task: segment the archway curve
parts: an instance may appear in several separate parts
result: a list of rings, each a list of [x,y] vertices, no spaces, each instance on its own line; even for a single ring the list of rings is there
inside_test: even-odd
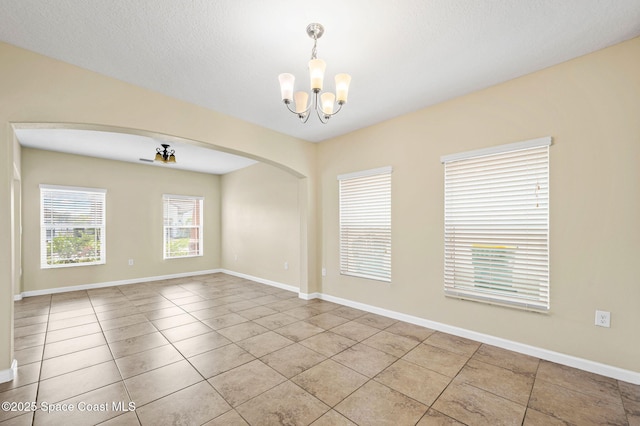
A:
[[[147,137],[170,143],[177,142],[189,144],[205,148],[245,157],[276,167],[292,175],[297,178],[307,178],[304,174],[290,167],[252,153],[217,145],[211,143],[173,135],[147,130],[122,127],[110,125],[79,123],[59,123],[37,122],[11,122],[12,129],[37,129],[41,130],[54,129],[59,129],[80,130],[127,134]]]

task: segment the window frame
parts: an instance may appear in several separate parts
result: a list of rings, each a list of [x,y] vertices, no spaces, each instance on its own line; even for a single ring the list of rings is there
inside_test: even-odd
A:
[[[550,310],[549,181],[551,136],[536,139],[440,157],[444,166],[444,291],[446,296],[495,304],[546,313]]]
[[[163,260],[177,259],[198,257],[202,257],[204,253],[204,197],[200,196],[179,195],[171,194],[163,194],[162,199],[163,245]],[[168,203],[172,200],[186,200],[199,203],[197,209],[198,220],[198,224],[194,225],[167,225],[168,219],[166,215],[168,207]],[[187,229],[196,229],[198,234],[197,245],[197,252],[194,254],[178,255],[171,255],[168,250],[168,241],[167,237],[171,228],[175,231]]]
[[[339,203],[339,270],[341,275],[351,276],[390,283],[392,277],[391,264],[392,224],[391,220],[392,184],[392,166],[385,167],[338,175],[339,185],[338,191]],[[374,239],[371,233],[363,235],[363,223],[378,228]],[[366,217],[361,216],[362,212],[369,213]],[[373,196],[372,190],[378,195]]]
[[[44,184],[40,184],[40,269],[52,269],[82,266],[90,266],[106,264],[106,189]],[[51,258],[47,255],[49,243],[47,239],[48,234],[55,234],[57,229],[68,233],[70,229],[74,230],[85,229],[93,229],[95,240],[99,241],[98,260],[92,261],[82,261],[82,256],[77,262],[61,263],[51,263]],[[75,194],[63,200],[68,205],[75,202],[73,198],[83,195],[87,196],[86,202],[99,204],[100,217],[82,223],[78,220],[65,222],[51,223],[46,220],[53,221],[53,213],[45,214],[47,206],[51,204],[55,194],[62,194],[64,193]],[[74,210],[66,212],[70,215]],[[53,247],[53,237],[50,243]],[[71,206],[75,209],[79,207]]]

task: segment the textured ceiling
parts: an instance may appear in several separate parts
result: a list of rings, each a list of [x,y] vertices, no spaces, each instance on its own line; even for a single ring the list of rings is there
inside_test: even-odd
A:
[[[640,0],[351,0],[298,1],[284,0],[120,0],[98,1],[76,0],[0,0],[0,40],[214,110],[296,137],[317,142],[508,80],[640,35]],[[307,90],[308,76],[306,66],[313,43],[304,30],[311,21],[325,25],[325,34],[318,42],[318,57],[327,61],[327,88],[333,90],[332,76],[343,71],[353,76],[348,105],[325,126],[312,117],[304,126],[281,103],[277,75],[285,71],[297,75],[297,88]]]

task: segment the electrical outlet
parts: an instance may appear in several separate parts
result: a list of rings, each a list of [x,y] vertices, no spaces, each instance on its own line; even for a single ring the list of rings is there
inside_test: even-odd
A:
[[[323,267],[321,272],[322,274],[322,276],[326,276],[327,273],[326,268]]]
[[[289,269],[289,266],[287,261],[285,261],[284,264],[284,269],[287,270]]]
[[[129,258],[128,263],[129,266],[133,266],[134,264],[134,259],[130,259]]]
[[[595,319],[595,325],[598,326],[610,328],[610,312],[606,311],[604,311],[596,310]]]

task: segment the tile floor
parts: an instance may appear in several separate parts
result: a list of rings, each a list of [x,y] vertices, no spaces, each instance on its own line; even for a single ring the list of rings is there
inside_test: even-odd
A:
[[[15,402],[10,408],[28,411],[0,410],[0,425],[170,425],[419,425],[465,424],[474,425],[516,425],[591,424],[640,425],[640,387],[325,301],[300,299],[294,293],[223,274],[203,276],[27,298],[15,304],[15,356],[19,363],[17,380],[0,385],[0,401]],[[40,410],[33,413],[25,402],[35,401]]]

